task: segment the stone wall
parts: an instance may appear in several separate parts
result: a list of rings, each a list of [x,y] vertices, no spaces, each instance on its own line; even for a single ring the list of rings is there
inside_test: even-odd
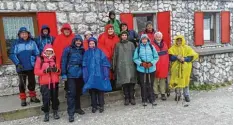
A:
[[[141,11],[153,11],[158,12],[167,11],[171,11],[171,40],[176,34],[180,34],[184,35],[189,45],[193,46],[194,36],[194,12],[204,10],[227,10],[231,12],[231,20],[230,24],[231,28],[231,42],[233,39],[233,28],[232,24],[233,20],[233,4],[232,0],[204,0],[200,1],[184,0],[125,0],[21,0],[17,1],[13,0],[0,0],[0,12],[25,12],[48,11],[56,11],[57,18],[58,32],[63,23],[70,23],[72,28],[75,33],[83,34],[85,31],[90,30],[94,33],[97,38],[98,34],[104,31],[104,26],[108,20],[108,12],[111,10],[115,10],[117,14],[117,18],[119,19],[119,14],[122,12]],[[232,80],[232,64],[233,66],[232,57],[232,53],[225,53],[223,54],[215,54],[207,56],[201,56],[199,61],[195,62],[193,65],[193,78],[196,82],[200,84],[207,83],[218,83]],[[14,66],[10,65],[0,66],[0,95],[8,95],[18,93],[18,78],[16,74]],[[225,46],[232,46],[232,42],[229,44],[220,44],[206,45],[196,48],[215,48]]]
[[[224,54],[219,54],[203,56],[200,56],[199,60],[193,63],[192,79],[196,85],[201,84],[217,84],[222,83],[233,80],[233,53],[226,53]]]

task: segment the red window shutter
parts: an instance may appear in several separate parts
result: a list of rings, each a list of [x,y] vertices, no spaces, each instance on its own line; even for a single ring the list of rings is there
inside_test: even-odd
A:
[[[39,32],[40,33],[42,25],[48,25],[50,28],[50,34],[55,37],[56,35],[57,37],[58,32],[57,28],[57,24],[56,13],[54,12],[38,12],[37,15],[38,26]]]
[[[121,12],[120,17],[121,22],[123,22],[127,24],[128,25],[128,29],[131,30],[133,30],[133,14],[129,13],[122,13]]]
[[[203,12],[195,12],[194,19],[194,45],[196,46],[200,46],[204,44],[204,16]]]
[[[160,31],[163,35],[163,39],[166,43],[169,48],[171,45],[171,35],[170,20],[171,22],[170,17],[170,11],[166,11],[164,12],[158,12],[157,15],[157,25],[158,31]]]
[[[230,41],[230,12],[228,11],[222,11],[221,14],[221,42],[224,43],[229,43]]]

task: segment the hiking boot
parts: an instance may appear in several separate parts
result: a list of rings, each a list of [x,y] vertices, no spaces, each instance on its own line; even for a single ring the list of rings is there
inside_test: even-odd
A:
[[[147,103],[145,102],[142,103],[143,106],[147,106]]]
[[[158,99],[158,94],[153,95],[155,96],[155,99]]]
[[[69,116],[69,122],[74,122],[74,116]]]
[[[136,105],[135,99],[130,99],[131,106],[132,105]]]
[[[165,101],[166,100],[168,99],[166,97],[165,94],[161,94],[161,100]]]
[[[126,106],[129,105],[129,99],[125,99],[124,105]]]
[[[48,122],[49,120],[49,112],[46,112],[44,118],[44,122]]]
[[[30,102],[39,103],[40,103],[40,100],[39,99],[35,97],[31,97]]]
[[[99,113],[105,112],[104,111],[104,107],[102,105],[99,109]]]
[[[97,110],[97,108],[92,108],[92,113],[95,113]]]
[[[60,119],[60,115],[59,117],[58,112],[57,110],[54,110],[53,115],[54,119]]]
[[[81,114],[79,115],[84,115],[86,113],[81,109],[77,109],[76,108],[75,113]]]
[[[185,96],[185,100],[186,102],[190,102],[190,100],[189,96]]]
[[[150,104],[152,104],[152,106],[156,106],[157,105],[156,101],[154,101]]]
[[[21,106],[24,106],[22,107],[27,106],[26,99],[22,99],[21,102]]]

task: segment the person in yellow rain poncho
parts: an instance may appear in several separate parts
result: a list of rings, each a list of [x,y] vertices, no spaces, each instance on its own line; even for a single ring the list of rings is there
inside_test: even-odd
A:
[[[175,101],[181,100],[180,99],[181,95],[181,91],[183,88],[183,93],[186,102],[190,102],[189,93],[189,86],[190,78],[192,67],[192,62],[197,59],[198,59],[198,55],[190,46],[186,45],[186,42],[184,36],[180,35],[179,35],[175,37],[174,45],[169,49],[169,54],[171,63],[170,72],[171,76],[170,77],[170,88],[175,89],[176,94]]]

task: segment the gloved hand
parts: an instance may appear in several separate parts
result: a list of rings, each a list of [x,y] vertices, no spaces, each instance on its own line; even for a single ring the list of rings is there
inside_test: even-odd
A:
[[[145,68],[148,68],[148,64],[146,62],[142,62],[141,65],[142,66]]]
[[[44,73],[48,73],[52,72],[52,69],[50,67],[48,68],[43,71]]]
[[[147,63],[147,67],[149,68],[154,65],[151,63]]]
[[[54,72],[59,72],[59,69],[58,68],[54,66],[54,67],[51,68],[51,71]]]
[[[15,67],[18,67],[16,68],[22,70],[23,68],[24,67],[20,64],[19,64]]]

